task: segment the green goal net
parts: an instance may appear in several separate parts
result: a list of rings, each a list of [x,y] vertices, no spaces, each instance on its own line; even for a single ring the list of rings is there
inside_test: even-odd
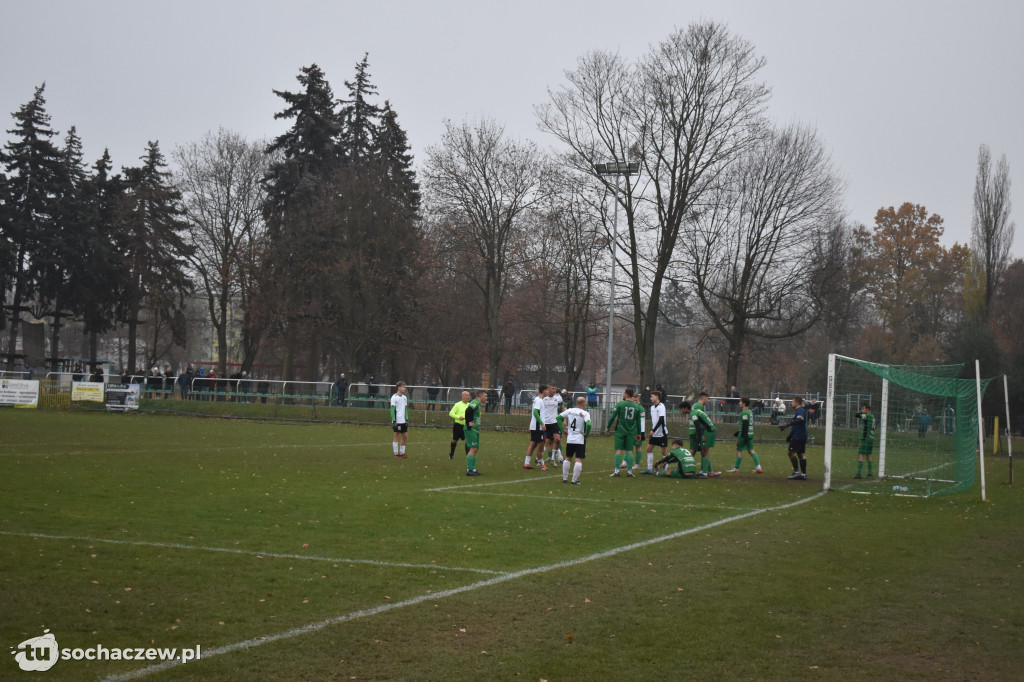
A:
[[[830,359],[825,421],[825,487],[866,494],[884,493],[926,497],[961,492],[974,486],[978,449],[978,383],[976,379],[963,379],[964,365],[913,366],[880,364],[834,355]],[[981,379],[982,394],[991,379]]]

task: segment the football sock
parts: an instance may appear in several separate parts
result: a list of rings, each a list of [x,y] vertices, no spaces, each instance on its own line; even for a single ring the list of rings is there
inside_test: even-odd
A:
[[[790,454],[789,458],[794,472],[798,472],[800,470],[799,465],[798,459],[795,454]]]
[[[467,463],[467,470],[476,470],[476,463],[477,455],[467,455],[466,459]]]
[[[758,456],[755,452],[751,451],[750,454],[752,459],[753,459],[756,468],[760,468],[761,466]]]
[[[863,465],[863,461],[858,461],[857,468],[857,476],[861,476],[862,472]]]
[[[582,462],[576,461],[573,467],[573,474],[572,481],[575,482],[579,480],[582,468]]]
[[[871,476],[872,474],[872,461],[868,460],[867,464],[868,468],[868,475]]]
[[[401,445],[399,449],[400,454],[404,455],[406,450],[406,446],[405,445]]]
[[[654,455],[652,450],[652,452],[647,453],[647,470],[653,470]]]
[[[398,447],[398,443],[393,441],[393,453],[398,456],[399,452]]]
[[[450,452],[450,456],[454,455],[454,453],[456,446],[457,442],[452,440],[451,445]]]
[[[567,458],[562,464],[562,476],[563,480],[567,480],[569,475],[570,466],[570,462]]]
[[[615,454],[614,460],[615,466],[615,470],[617,471],[620,467],[622,463],[624,457],[620,454]]]
[[[531,462],[531,455],[527,454],[524,461],[524,466],[530,466]]]
[[[806,467],[807,463],[806,459],[801,459],[800,462],[800,468],[802,473],[806,474]]]
[[[627,467],[629,469],[631,469],[634,463],[634,455],[632,451],[628,451],[625,456]]]
[[[739,469],[742,461],[742,458],[738,455],[735,460],[734,468]]]

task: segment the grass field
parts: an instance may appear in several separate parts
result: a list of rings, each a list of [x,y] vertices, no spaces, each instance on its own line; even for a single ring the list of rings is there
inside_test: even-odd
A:
[[[821,448],[810,451],[809,482],[786,481],[789,465],[780,446],[758,448],[767,472],[702,481],[611,478],[611,439],[591,438],[581,486],[563,485],[555,471],[523,471],[524,433],[483,433],[479,479],[464,476],[464,456],[448,460],[448,433],[440,429],[412,429],[407,461],[392,458],[388,427],[227,421],[164,415],[2,410],[0,414],[0,634],[11,649],[49,628],[61,648],[201,647],[201,660],[165,667],[154,661],[59,661],[39,679],[513,680],[682,679],[910,680],[1020,679],[1024,636],[1022,484],[1007,485],[1007,459],[988,459],[988,503],[976,493],[925,500],[833,492],[819,496]],[[30,678],[11,657],[0,668],[0,679]],[[717,447],[715,468],[731,467],[732,453]]]

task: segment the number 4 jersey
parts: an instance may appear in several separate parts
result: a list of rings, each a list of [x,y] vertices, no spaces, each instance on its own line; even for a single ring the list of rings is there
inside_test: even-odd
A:
[[[586,436],[588,432],[591,419],[589,412],[577,407],[573,407],[562,412],[560,416],[566,432],[566,442],[570,444],[584,444]]]

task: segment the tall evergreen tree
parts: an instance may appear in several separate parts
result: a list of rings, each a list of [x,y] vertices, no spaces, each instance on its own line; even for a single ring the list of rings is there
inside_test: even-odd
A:
[[[118,209],[118,234],[120,253],[126,272],[126,285],[119,303],[119,318],[128,326],[128,363],[130,370],[135,368],[140,313],[147,304],[153,314],[151,321],[154,337],[163,322],[180,322],[185,295],[191,287],[185,273],[188,248],[184,238],[185,224],[182,219],[181,196],[171,183],[166,163],[157,142],[149,141],[141,166],[124,169],[127,191]],[[150,360],[155,361],[159,353],[155,344],[150,344]]]
[[[314,225],[313,212],[338,167],[340,158],[339,144],[340,126],[332,90],[321,69],[315,64],[301,69],[297,79],[303,88],[301,92],[274,91],[288,106],[274,118],[293,120],[292,127],[276,139],[267,150],[279,158],[270,165],[265,182],[268,197],[265,212],[269,241],[263,285],[264,299],[260,307],[264,322],[272,326],[284,339],[284,378],[291,379],[295,376],[295,357],[304,335],[308,352],[306,375],[319,380],[317,336],[309,331],[320,324],[323,314],[320,304],[320,291],[324,281],[321,266],[327,259],[327,249],[332,244]]]
[[[89,339],[90,367],[96,368],[98,335],[112,328],[116,320],[116,306],[124,286],[125,267],[118,257],[118,247],[116,237],[118,207],[123,200],[124,184],[121,175],[111,175],[112,165],[109,151],[105,149],[103,155],[92,167],[93,172],[86,182],[83,195],[89,217],[82,254],[83,267],[78,285],[72,291],[72,306],[82,320]]]
[[[374,143],[374,156],[383,166],[384,176],[401,197],[414,217],[418,214],[420,202],[420,191],[413,165],[413,158],[406,134],[399,124],[396,112],[392,109],[390,102],[386,100],[382,112],[380,124],[376,132]]]
[[[359,172],[360,165],[372,159],[382,110],[369,99],[377,96],[377,89],[370,81],[368,54],[364,54],[363,59],[357,64],[354,80],[344,82],[350,94],[348,99],[341,101],[340,119],[341,125],[340,152],[344,160]]]
[[[50,128],[50,116],[45,112],[44,84],[36,88],[33,98],[12,115],[16,122],[15,128],[6,131],[15,137],[4,146],[3,161],[8,178],[7,189],[8,218],[0,227],[10,250],[10,259],[1,280],[9,287],[11,294],[7,307],[11,315],[7,355],[7,368],[12,370],[15,360],[22,312],[26,310],[25,303],[35,292],[36,285],[31,266],[33,259],[38,257],[41,236],[46,234],[53,222],[56,209],[56,194],[62,172],[62,155],[50,139],[57,133]]]
[[[73,125],[65,135],[61,156],[61,172],[56,182],[53,221],[46,231],[39,235],[39,247],[32,256],[30,267],[37,284],[36,307],[32,314],[38,319],[48,316],[52,316],[50,349],[53,371],[59,370],[60,333],[63,326],[62,320],[71,314],[73,293],[80,284],[85,264],[83,259],[90,219],[83,194],[87,178],[80,139]]]

